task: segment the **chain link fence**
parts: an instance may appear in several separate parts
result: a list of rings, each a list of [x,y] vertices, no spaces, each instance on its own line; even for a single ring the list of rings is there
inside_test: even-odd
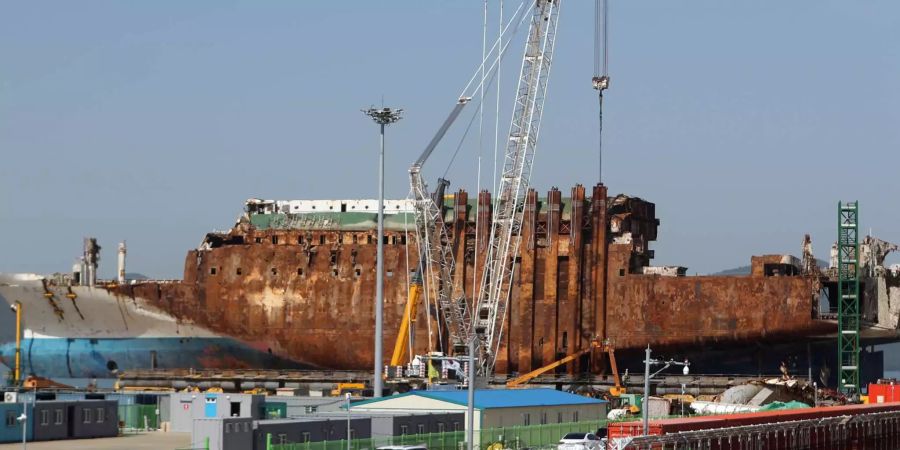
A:
[[[595,433],[597,429],[606,425],[606,420],[587,421],[551,424],[492,428],[481,430],[476,434],[477,449],[486,449],[499,443],[502,449],[525,449],[554,448],[562,436],[568,433],[575,432]],[[382,446],[397,445],[423,445],[430,450],[456,450],[465,449],[465,431],[455,431],[454,432],[430,433],[363,439],[352,439],[349,444],[344,440],[297,443],[285,442],[276,442],[276,437],[268,436],[267,450],[348,450],[372,450]]]

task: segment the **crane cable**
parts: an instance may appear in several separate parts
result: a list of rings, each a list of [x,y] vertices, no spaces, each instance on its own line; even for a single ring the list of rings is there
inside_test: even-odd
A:
[[[598,181],[602,183],[602,142],[603,120],[603,91],[607,89],[609,84],[608,67],[608,0],[596,0],[595,4],[594,49],[594,76],[592,80],[594,89],[598,91]]]

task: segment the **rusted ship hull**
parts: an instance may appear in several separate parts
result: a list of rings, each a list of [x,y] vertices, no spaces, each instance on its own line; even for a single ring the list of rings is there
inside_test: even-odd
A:
[[[596,185],[589,197],[582,186],[575,186],[565,200],[556,188],[540,199],[534,191],[528,194],[520,259],[498,367],[500,373],[528,371],[578,349],[595,337],[608,339],[619,349],[637,349],[650,345],[673,349],[733,343],[738,345],[770,339],[797,339],[834,332],[834,324],[814,318],[814,278],[801,276],[766,276],[762,270],[768,259],[754,260],[755,272],[749,276],[667,276],[648,269],[658,224],[653,203],[625,196],[607,197],[606,186]],[[208,235],[203,247],[188,252],[183,283],[159,285],[148,283],[118,288],[121,295],[142,297],[161,309],[225,335],[251,342],[268,342],[273,353],[306,365],[339,369],[367,369],[371,363],[374,331],[373,306],[375,279],[374,213],[360,212],[345,202],[321,202],[316,213],[307,205],[285,202],[248,203],[248,212],[229,233]],[[397,202],[397,211],[388,210],[385,256],[385,345],[392,344],[406,301],[409,271],[415,269],[415,248],[411,216],[404,216],[402,202]],[[491,198],[485,191],[472,203],[462,190],[447,199],[445,221],[451,235],[456,259],[456,288],[470,294],[481,273],[472,266],[476,254],[483,255],[488,227],[475,228],[476,217],[489,224]],[[425,352],[429,345],[426,309],[421,308],[415,332],[416,351]],[[431,309],[431,347],[437,346],[441,331]],[[570,371],[587,370],[586,360],[569,367]]]
[[[183,280],[174,282],[145,281],[102,288],[104,302],[135,315],[114,333],[104,332],[105,321],[89,325],[65,299],[65,288],[46,281],[42,289],[54,291],[65,316],[56,315],[36,286],[33,302],[45,311],[45,317],[26,318],[26,335],[57,338],[66,344],[45,353],[72,360],[72,347],[87,355],[84,373],[63,376],[99,376],[103,362],[116,361],[117,369],[174,368],[318,368],[365,370],[371,367],[374,331],[375,265],[375,201],[273,201],[251,200],[232,230],[208,234],[199,248],[187,252]],[[622,195],[608,198],[606,186],[596,185],[589,194],[578,184],[565,199],[557,188],[540,197],[532,190],[526,199],[522,241],[497,369],[499,373],[526,372],[580,349],[594,338],[606,339],[618,349],[623,367],[647,345],[669,356],[689,356],[708,372],[742,371],[772,373],[797,348],[784,344],[803,343],[837,331],[833,321],[819,319],[819,297],[823,282],[820,272],[804,271],[789,256],[773,255],[752,258],[752,274],[744,276],[686,276],[684,267],[651,267],[653,252],[648,246],[656,239],[658,223],[653,203]],[[388,201],[386,209],[385,266],[385,347],[393,345],[407,298],[409,278],[417,260],[412,214],[406,201]],[[444,220],[456,258],[455,290],[471,298],[472,286],[480,283],[481,268],[473,265],[486,251],[488,227],[475,227],[490,222],[491,195],[484,191],[472,202],[464,190],[446,198]],[[413,334],[416,353],[447,346],[445,333],[435,318],[436,308],[420,308]],[[897,340],[897,314],[879,304],[867,309],[867,326],[882,320],[880,340]],[[142,309],[174,327],[166,333],[141,333]],[[755,358],[704,356],[762,348],[785,348],[784,352],[755,352]],[[599,362],[582,359],[564,368],[571,373],[600,369]],[[0,358],[11,360],[9,337],[4,335]],[[155,341],[150,347],[126,339],[176,339]],[[65,367],[48,360],[47,370]],[[58,332],[40,334],[49,325]],[[101,334],[85,336],[85,327]],[[896,286],[882,286],[894,296]],[[103,339],[124,339],[107,345]]]

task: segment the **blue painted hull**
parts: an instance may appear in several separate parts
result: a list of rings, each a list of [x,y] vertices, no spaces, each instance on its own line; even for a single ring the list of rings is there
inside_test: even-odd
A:
[[[71,377],[88,378],[109,378],[117,371],[151,368],[152,352],[156,352],[156,367],[160,369],[256,368],[279,369],[300,369],[309,367],[253,348],[233,339],[218,337],[196,338],[111,338],[97,339],[75,338],[50,338],[24,339],[22,347],[22,365],[24,373],[53,378]],[[15,343],[7,342],[0,345],[0,361],[10,367],[14,365]]]

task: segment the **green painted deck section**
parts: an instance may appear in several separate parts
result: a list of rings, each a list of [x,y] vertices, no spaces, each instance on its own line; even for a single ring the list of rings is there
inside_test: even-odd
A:
[[[374,230],[377,226],[377,214],[361,212],[324,212],[320,213],[282,214],[254,214],[250,216],[250,222],[256,228],[261,230],[270,229],[301,229],[363,231]],[[385,230],[394,231],[408,230],[411,234],[415,232],[415,216],[411,213],[385,214],[384,223]]]
[[[250,222],[256,228],[261,230],[270,229],[304,229],[327,230],[360,231],[374,230],[377,226],[377,214],[373,212],[341,212],[330,211],[324,212],[285,214],[281,213],[273,214],[254,214],[250,216]],[[415,229],[415,215],[411,213],[386,213],[384,225],[386,231],[400,231],[407,230],[414,233]],[[453,223],[455,216],[455,205],[454,196],[445,196],[444,203],[444,220],[448,223]],[[569,220],[572,208],[571,198],[565,197],[561,199],[561,220]],[[477,203],[477,198],[470,198],[466,204],[468,220],[474,220]],[[546,198],[538,198],[538,205],[539,211],[546,207]],[[589,206],[589,200],[585,201],[584,207]]]

